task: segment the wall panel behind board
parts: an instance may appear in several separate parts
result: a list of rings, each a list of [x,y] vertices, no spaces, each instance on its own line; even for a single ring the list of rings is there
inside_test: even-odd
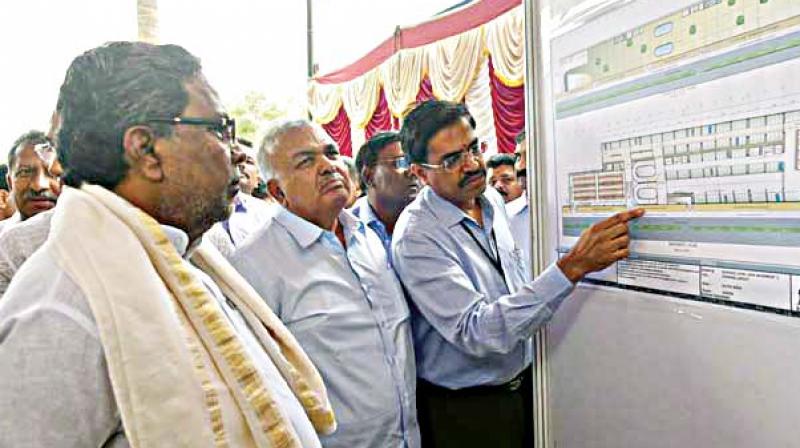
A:
[[[590,285],[581,287],[566,301],[548,328],[548,358],[551,446],[573,448],[666,447],[800,447],[798,435],[800,392],[800,320],[796,318],[662,296]]]

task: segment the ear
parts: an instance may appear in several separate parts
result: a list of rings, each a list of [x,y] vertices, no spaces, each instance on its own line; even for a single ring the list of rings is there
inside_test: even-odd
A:
[[[267,189],[270,195],[279,203],[286,208],[288,206],[288,202],[286,197],[277,180],[275,179],[270,179],[267,183]]]
[[[153,182],[161,182],[164,178],[164,173],[161,161],[156,151],[156,139],[151,127],[139,125],[127,129],[123,137],[123,146],[125,153],[125,159],[131,167],[131,170],[136,173],[141,177]]]
[[[429,185],[428,180],[427,171],[421,166],[417,164],[411,164],[410,169],[412,174],[417,177],[418,181],[423,185]]]
[[[362,180],[363,180],[364,184],[368,186],[372,186],[372,182],[374,173],[374,167],[364,166],[360,174]]]
[[[3,189],[0,189],[0,209],[6,208],[8,206],[10,197],[10,192],[7,191]]]

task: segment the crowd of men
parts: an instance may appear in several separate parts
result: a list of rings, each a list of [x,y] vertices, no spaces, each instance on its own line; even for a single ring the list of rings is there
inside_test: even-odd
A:
[[[497,155],[485,162],[473,117],[463,104],[434,100],[419,104],[404,117],[401,130],[377,133],[348,161],[320,126],[306,120],[287,121],[271,127],[257,145],[236,137],[235,127],[203,73],[198,59],[178,46],[114,41],[75,57],[64,78],[49,133],[28,132],[14,142],[8,154],[7,182],[0,196],[0,447],[142,446],[375,447],[532,446],[531,335],[548,321],[581,278],[628,255],[627,222],[642,215],[641,209],[620,213],[587,229],[571,251],[533,280],[530,274],[530,222],[525,191],[525,135],[519,136],[515,155]]]

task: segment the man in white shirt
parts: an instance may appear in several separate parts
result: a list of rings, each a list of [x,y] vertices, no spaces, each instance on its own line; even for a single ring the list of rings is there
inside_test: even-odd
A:
[[[335,427],[319,377],[290,334],[260,302],[251,289],[212,248],[198,246],[199,238],[213,223],[226,218],[239,183],[234,166],[243,155],[232,147],[236,124],[225,115],[196,58],[178,46],[115,41],[87,52],[73,60],[59,94],[59,155],[64,165],[66,189],[52,215],[48,239],[16,273],[0,305],[0,446],[27,447],[141,446],[320,446],[316,432],[328,433]],[[191,254],[204,266],[204,273],[186,261]]]
[[[522,188],[522,194],[514,200],[506,203],[506,208],[509,219],[509,223],[513,237],[518,246],[522,249],[525,262],[529,270],[532,265],[531,250],[531,235],[533,230],[530,224],[530,214],[528,206],[527,175],[527,143],[524,129],[516,138],[516,147],[514,155],[515,159],[515,166],[518,182]]]
[[[523,189],[517,177],[515,166],[515,157],[508,154],[495,154],[486,162],[486,166],[488,173],[488,184],[496,190],[501,196],[506,204],[518,198],[522,194]]]
[[[46,135],[39,131],[30,131],[17,138],[8,154],[9,167],[7,177],[7,183],[11,188],[10,193],[17,210],[11,217],[0,222],[0,233],[14,225],[44,211],[51,209],[55,206],[61,187],[59,176],[62,170],[54,149]]]

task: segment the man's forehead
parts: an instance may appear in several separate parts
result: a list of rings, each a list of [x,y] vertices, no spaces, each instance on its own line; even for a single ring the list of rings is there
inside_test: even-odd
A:
[[[378,152],[379,157],[390,158],[395,158],[399,156],[404,156],[401,146],[400,142],[391,142],[380,149],[379,154]]]
[[[16,165],[24,164],[28,165],[35,164],[43,164],[47,166],[53,163],[56,158],[55,152],[49,144],[47,148],[40,149],[36,147],[40,145],[38,145],[31,143],[20,146],[16,152]]]
[[[310,125],[289,129],[280,138],[280,146],[284,151],[288,151],[294,153],[299,151],[316,149],[321,148],[333,143],[332,139],[323,131],[321,131]]]
[[[430,140],[430,143],[434,143],[442,141],[447,141],[451,142],[456,141],[464,145],[470,143],[475,137],[475,133],[468,121],[466,117],[461,117],[459,120],[437,131]]]

